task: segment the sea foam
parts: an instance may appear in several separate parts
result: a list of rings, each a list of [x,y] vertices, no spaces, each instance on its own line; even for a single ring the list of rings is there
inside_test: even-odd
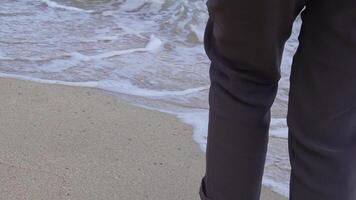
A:
[[[264,176],[262,181],[263,185],[280,194],[288,198],[289,196],[289,183],[283,183],[275,181],[272,179],[265,176]]]
[[[137,48],[122,50],[112,51],[99,54],[90,56],[82,54],[78,52],[74,52],[70,55],[78,60],[88,61],[93,60],[99,60],[127,54],[129,54],[137,52],[152,52],[157,51],[162,44],[162,41],[153,35],[150,38],[150,39],[146,46],[142,48]]]
[[[274,137],[283,138],[288,138],[288,130],[286,118],[271,118],[270,129],[270,135]]]
[[[49,0],[39,0],[44,3],[48,6],[54,8],[64,9],[64,10],[80,12],[85,12],[90,13],[94,11],[92,10],[87,10],[75,7],[63,5],[53,1]]]

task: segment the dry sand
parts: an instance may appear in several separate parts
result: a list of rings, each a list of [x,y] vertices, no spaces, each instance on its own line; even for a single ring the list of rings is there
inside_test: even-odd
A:
[[[176,200],[198,200],[198,190],[204,167],[204,154],[192,140],[192,128],[178,121],[174,116],[133,106],[119,100],[115,97],[98,90],[54,85],[49,85],[9,79],[0,79],[0,200],[7,200],[54,200],[61,199],[84,200]],[[276,200],[285,199],[264,188],[262,200]]]

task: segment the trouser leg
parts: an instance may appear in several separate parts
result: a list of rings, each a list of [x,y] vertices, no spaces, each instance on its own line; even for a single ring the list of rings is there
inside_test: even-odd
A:
[[[289,36],[295,17],[305,3],[301,1],[287,0],[270,0],[266,1],[256,0],[209,0],[207,4],[210,17],[206,28],[204,41],[206,52],[211,61],[210,74],[211,86],[209,96],[210,111],[209,116],[208,141],[206,155],[206,172],[201,184],[200,195],[203,200],[255,200],[259,199],[268,138],[268,134],[270,118],[270,108],[274,100],[280,75],[280,62],[285,42]]]
[[[287,120],[289,128],[289,146],[292,170],[290,200],[356,200],[356,194],[356,1],[352,0],[339,1],[331,0],[309,0],[305,10],[302,15],[303,23],[300,38],[300,45],[295,56],[291,72],[291,79],[289,105]]]

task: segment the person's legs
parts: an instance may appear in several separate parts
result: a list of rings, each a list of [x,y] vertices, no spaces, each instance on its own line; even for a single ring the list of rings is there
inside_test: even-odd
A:
[[[287,119],[289,130],[289,147],[292,168],[290,198],[292,200],[356,200],[356,194],[356,1],[352,0],[339,1],[331,0],[308,0],[306,8],[302,15],[303,23],[300,38],[300,44],[292,65],[289,105]]]
[[[289,37],[294,19],[304,5],[304,0],[250,0],[246,1],[240,0],[208,0],[207,5],[210,17],[205,32],[205,38],[204,43],[207,54],[211,60],[210,73],[211,86],[209,96],[210,112],[209,117],[208,140],[206,155],[206,172],[200,187],[201,200],[258,200],[260,195],[262,177],[267,146],[270,117],[270,109],[275,97],[280,76],[280,62],[285,42]]]

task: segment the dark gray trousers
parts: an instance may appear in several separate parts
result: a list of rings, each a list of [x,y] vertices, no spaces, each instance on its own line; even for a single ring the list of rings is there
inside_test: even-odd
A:
[[[206,173],[201,182],[200,195],[202,200],[259,200],[267,146],[270,117],[270,109],[275,97],[280,77],[280,62],[285,42],[289,37],[294,19],[305,5],[306,9],[302,11],[303,26],[299,37],[300,44],[293,61],[291,72],[287,122],[289,129],[289,149],[291,164],[290,200],[356,200],[356,0],[282,0],[208,0],[207,5],[210,17],[206,27],[204,44],[206,52],[211,61],[210,72],[211,86],[209,96],[210,107],[207,150],[206,155]]]

